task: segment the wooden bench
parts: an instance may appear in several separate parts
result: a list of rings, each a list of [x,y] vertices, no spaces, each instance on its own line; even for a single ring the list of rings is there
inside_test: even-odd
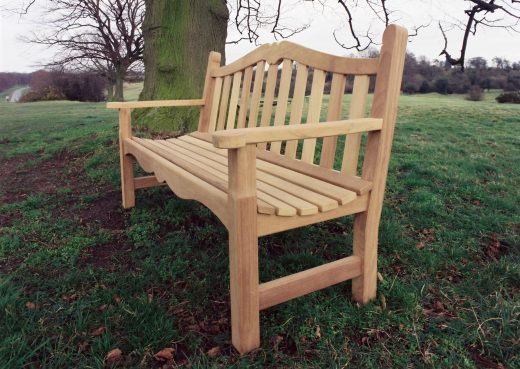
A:
[[[135,205],[135,189],[157,186],[164,182],[181,198],[197,200],[206,206],[222,221],[229,233],[230,279],[232,342],[240,353],[245,353],[260,346],[259,311],[269,307],[352,278],[352,296],[357,302],[365,303],[376,296],[378,230],[394,129],[407,40],[406,29],[391,24],[385,31],[380,56],[372,59],[345,58],[314,51],[289,42],[264,45],[229,65],[220,66],[220,53],[210,53],[203,98],[198,100],[152,101],[108,103],[108,108],[119,108],[120,132],[120,150],[123,206],[128,209]],[[258,260],[258,237],[355,213],[353,236],[353,255],[340,260],[265,283],[259,283]],[[132,136],[130,111],[135,108],[201,106],[198,130],[190,134],[166,140],[143,139]],[[354,79],[348,119],[343,118],[342,107],[347,83]],[[325,122],[320,122],[325,81],[332,81]],[[375,89],[370,114],[366,117],[370,76],[376,76]],[[132,166],[133,159],[154,176],[134,178]],[[357,176],[362,132],[368,131],[361,173]],[[338,136],[347,135],[343,158],[336,159]],[[312,86],[307,105],[305,95],[306,83],[312,69]],[[321,153],[316,151],[318,137],[322,140]],[[294,89],[291,84],[294,67],[296,71]],[[341,168],[334,169],[334,162],[341,161]]]

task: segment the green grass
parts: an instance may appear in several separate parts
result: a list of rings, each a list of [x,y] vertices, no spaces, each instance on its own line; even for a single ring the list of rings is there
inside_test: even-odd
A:
[[[479,368],[520,367],[519,344],[520,273],[519,250],[520,106],[497,104],[490,98],[483,102],[470,102],[459,96],[402,96],[381,226],[379,269],[383,277],[376,300],[363,307],[351,302],[348,282],[272,308],[261,313],[262,348],[242,358],[231,348],[229,326],[227,236],[224,228],[210,212],[198,203],[177,199],[166,187],[139,191],[135,208],[129,211],[120,210],[118,186],[117,115],[100,104],[61,102],[5,104],[0,94],[0,197],[0,363],[2,368],[104,368],[103,359],[110,349],[121,348],[126,368],[160,367],[152,355],[165,347],[174,347],[176,366],[196,368]],[[352,218],[348,217],[260,239],[260,280],[265,281],[349,255]],[[213,358],[206,351],[218,346],[221,352]],[[91,333],[99,327],[107,328],[99,337]]]

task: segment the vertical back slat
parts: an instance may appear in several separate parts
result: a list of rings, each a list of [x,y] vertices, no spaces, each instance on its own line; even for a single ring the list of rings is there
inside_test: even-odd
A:
[[[288,99],[289,92],[291,80],[292,70],[292,60],[284,59],[283,64],[282,71],[280,79],[279,90],[277,100],[276,111],[274,121],[274,125],[284,125],[286,116]],[[270,148],[271,152],[280,153],[281,146],[281,142],[272,142]]]
[[[241,85],[242,73],[241,71],[234,73],[230,100],[229,105],[229,112],[228,112],[226,128],[227,130],[236,128],[235,127],[236,115],[237,111],[239,95]]]
[[[262,115],[261,119],[260,126],[264,127],[270,125],[272,109],[278,71],[278,64],[271,64],[269,67],[264,97]],[[256,146],[261,149],[266,149],[266,143],[261,143]]]
[[[321,70],[315,69],[314,72],[309,103],[309,108],[307,116],[307,124],[314,124],[319,123],[322,103],[325,79],[325,72]],[[316,143],[316,139],[305,139],[301,158],[302,162],[313,163]]]
[[[265,72],[265,61],[261,61],[257,63],[253,90],[251,102],[251,108],[247,127],[256,127],[257,123],[260,106],[260,101],[262,92],[264,76]]]
[[[365,116],[366,106],[370,79],[368,75],[357,75],[354,80],[353,90],[350,107],[349,116],[350,119],[361,118]],[[356,175],[361,141],[361,133],[351,134],[346,137],[341,171],[348,175]]]
[[[245,69],[242,89],[242,93],[240,99],[240,104],[238,117],[237,122],[237,128],[244,128],[248,110],[248,106],[250,94],[252,78],[253,67],[248,67]]]
[[[297,72],[295,84],[291,106],[291,110],[289,124],[301,124],[304,103],[305,97],[305,91],[308,75],[308,68],[306,65],[298,63],[297,68]],[[285,149],[285,154],[286,156],[294,159],[296,156],[296,151],[298,142],[296,139],[291,141],[287,141]]]
[[[224,125],[225,123],[228,104],[231,84],[231,76],[229,75],[224,77],[220,107],[219,108],[219,114],[218,119],[217,126],[216,130],[220,130],[224,129]]]
[[[211,109],[209,125],[209,132],[214,132],[216,129],[217,120],[219,104],[220,104],[220,98],[222,90],[222,83],[223,79],[221,77],[217,77],[215,82],[214,91],[214,96],[213,96]]]
[[[341,112],[344,92],[345,90],[346,77],[342,74],[334,73],[333,75],[329,100],[327,119],[327,121],[341,120]],[[320,166],[330,169],[333,168],[336,150],[337,140],[337,136],[330,137],[324,137],[320,161]]]

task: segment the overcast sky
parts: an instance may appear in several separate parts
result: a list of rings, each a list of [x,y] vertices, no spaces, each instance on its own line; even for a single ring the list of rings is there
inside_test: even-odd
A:
[[[442,49],[443,40],[437,25],[439,19],[447,25],[454,22],[456,18],[463,19],[463,13],[467,6],[467,2],[460,0],[391,0],[388,5],[400,11],[391,15],[396,22],[408,27],[421,24],[431,24],[425,29],[421,29],[418,36],[410,39],[409,50],[418,56],[422,55],[434,60]],[[308,29],[291,37],[290,40],[311,48],[339,55],[345,55],[353,52],[341,48],[335,41],[332,34],[335,30],[339,36],[346,35],[345,31],[344,14],[335,1],[325,1],[325,8],[316,1],[286,0],[284,4],[282,23],[297,26],[304,24],[310,24]],[[30,14],[21,16],[6,12],[0,13],[0,71],[30,72],[38,69],[37,64],[52,58],[52,50],[26,44],[20,38],[45,27],[41,22],[41,12],[35,8]],[[489,28],[481,28],[475,37],[470,39],[466,57],[482,56],[489,60],[496,56],[504,57],[512,61],[520,61],[520,34],[510,34],[505,29]],[[373,17],[359,9],[354,16],[357,28],[365,31],[368,27],[380,40],[381,26]],[[230,62],[256,47],[244,40],[238,44],[231,44],[226,47],[227,61]],[[458,56],[462,31],[455,28],[449,32],[449,50],[453,56]],[[261,43],[274,41],[273,37],[267,32],[262,32]],[[237,31],[230,25],[228,40],[237,39]],[[0,0],[0,4],[20,4],[19,0]],[[262,5],[274,6],[274,0],[262,0]],[[348,43],[348,38],[344,37],[340,41]]]

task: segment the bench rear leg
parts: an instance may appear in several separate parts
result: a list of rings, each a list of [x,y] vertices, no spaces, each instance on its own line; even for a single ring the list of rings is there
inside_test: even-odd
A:
[[[135,206],[135,188],[133,166],[133,159],[130,155],[125,155],[124,144],[125,139],[131,138],[132,134],[131,125],[131,113],[129,109],[120,109],[119,114],[119,134],[120,156],[122,201],[123,207],[127,209]]]
[[[354,300],[360,303],[364,304],[376,297],[377,289],[377,259],[379,219],[376,220],[370,219],[368,210],[355,215],[354,223],[353,242],[353,254],[360,257],[362,261],[362,274],[352,280],[352,295]]]

